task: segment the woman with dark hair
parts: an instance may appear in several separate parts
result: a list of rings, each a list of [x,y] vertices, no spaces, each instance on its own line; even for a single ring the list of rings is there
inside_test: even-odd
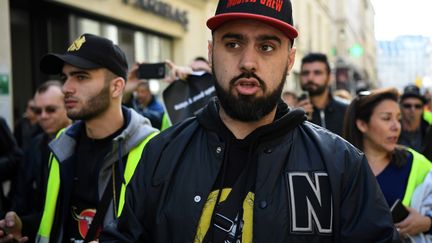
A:
[[[346,112],[343,133],[346,139],[365,153],[371,169],[375,176],[390,207],[399,199],[409,212],[407,217],[395,225],[403,237],[407,238],[407,242],[431,242],[432,210],[432,163],[422,155],[410,149],[396,144],[401,131],[401,126],[400,122],[401,114],[398,102],[399,94],[394,87],[361,92],[358,97],[352,101]]]

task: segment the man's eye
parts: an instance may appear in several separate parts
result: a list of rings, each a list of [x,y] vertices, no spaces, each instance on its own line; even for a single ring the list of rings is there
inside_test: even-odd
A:
[[[237,48],[239,47],[239,44],[238,43],[230,42],[231,43],[227,43],[226,46],[229,48],[234,48],[232,49]]]
[[[265,52],[269,52],[274,50],[274,47],[270,45],[262,45],[261,48],[261,50]]]
[[[75,77],[79,80],[84,80],[86,77],[83,75],[78,75]]]

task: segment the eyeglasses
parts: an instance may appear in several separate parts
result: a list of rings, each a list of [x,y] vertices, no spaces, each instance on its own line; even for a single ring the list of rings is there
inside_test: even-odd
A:
[[[424,106],[421,104],[415,104],[405,103],[400,105],[405,109],[410,109],[414,108],[417,109],[417,110],[422,108]]]
[[[48,106],[43,108],[39,107],[32,107],[32,111],[37,115],[41,115],[44,109],[47,114],[51,114],[56,112],[58,108],[57,106]]]

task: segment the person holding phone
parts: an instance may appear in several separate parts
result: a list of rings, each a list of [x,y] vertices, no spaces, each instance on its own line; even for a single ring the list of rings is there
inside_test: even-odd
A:
[[[343,135],[350,142],[365,153],[369,164],[379,184],[389,206],[394,208],[394,219],[403,215],[403,208],[394,203],[400,200],[408,212],[408,216],[395,224],[401,235],[409,239],[413,242],[431,242],[432,218],[432,163],[421,154],[404,146],[396,145],[401,131],[401,113],[398,102],[399,94],[395,88],[383,88],[377,90],[361,92],[359,96],[353,100],[348,109],[345,117]]]
[[[165,77],[165,63],[149,64],[141,64],[137,63],[129,70],[128,77],[128,82],[125,89],[125,94],[122,101],[124,105],[133,109],[143,116],[149,119],[153,128],[161,129],[164,112],[164,107],[151,92],[149,81],[147,78],[158,79]]]
[[[343,120],[346,109],[348,106],[349,102],[338,97],[333,96],[330,91],[331,81],[331,72],[329,63],[326,55],[321,53],[311,53],[303,57],[301,64],[300,79],[301,89],[309,94],[308,99],[299,100],[295,107],[303,107],[306,112],[309,116],[311,122],[325,128],[334,133],[340,135],[342,134]]]

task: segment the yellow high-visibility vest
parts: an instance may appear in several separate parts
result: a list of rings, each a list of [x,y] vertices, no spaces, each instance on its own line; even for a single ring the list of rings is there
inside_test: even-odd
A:
[[[41,243],[48,243],[49,241],[55,215],[58,195],[60,186],[60,178],[59,163],[55,157],[51,152],[49,161],[50,165],[50,169],[47,186],[47,191],[43,214],[42,218],[36,238],[36,242]],[[117,213],[117,217],[120,217],[125,203],[125,198],[126,188],[132,177],[140,159],[145,146],[149,140],[158,134],[158,132],[154,132],[146,137],[143,141],[131,150],[128,155],[126,166],[124,173],[124,181],[121,186],[118,209]],[[62,130],[58,133],[57,137],[64,131]]]

